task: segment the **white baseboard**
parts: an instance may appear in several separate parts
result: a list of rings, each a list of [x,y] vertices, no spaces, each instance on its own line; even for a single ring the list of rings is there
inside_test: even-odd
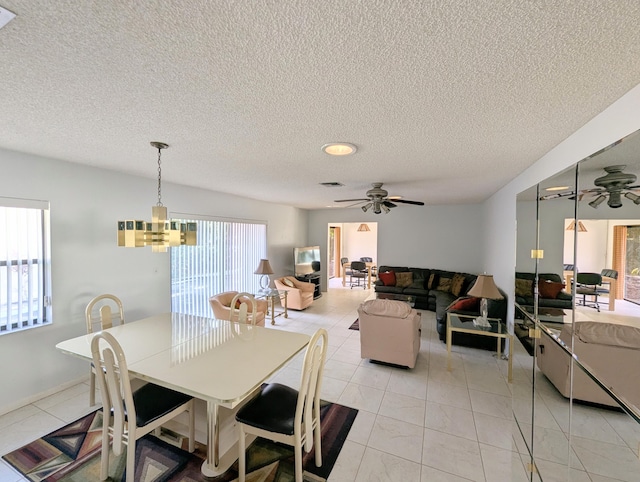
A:
[[[88,382],[88,376],[83,376],[70,381],[69,381],[50,389],[33,395],[0,408],[0,416],[35,402],[39,400],[71,387],[80,383]]]

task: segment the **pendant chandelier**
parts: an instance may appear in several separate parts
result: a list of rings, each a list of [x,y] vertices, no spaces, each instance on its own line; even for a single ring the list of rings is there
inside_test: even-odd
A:
[[[160,142],[150,142],[151,146],[158,150],[158,203],[152,207],[152,222],[137,220],[118,221],[118,234],[117,239],[119,247],[138,247],[151,246],[153,252],[166,252],[168,247],[175,247],[183,245],[196,245],[197,241],[196,235],[197,227],[195,222],[182,223],[178,221],[167,219],[167,208],[162,204],[161,195],[161,151],[169,147],[168,144]]]

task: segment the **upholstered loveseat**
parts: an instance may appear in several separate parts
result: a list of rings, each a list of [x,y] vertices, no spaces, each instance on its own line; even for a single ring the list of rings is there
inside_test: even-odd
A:
[[[564,291],[564,282],[560,275],[553,273],[539,273],[539,289],[538,306],[550,308],[572,309],[572,295]],[[530,306],[534,305],[533,284],[535,278],[535,274],[526,272],[516,272],[515,302],[522,306]]]
[[[374,288],[379,297],[395,295],[411,296],[414,303],[415,308],[435,311],[436,315],[437,330],[442,341],[446,340],[446,314],[450,311],[463,314],[479,315],[479,299],[465,299],[469,290],[476,281],[477,275],[436,269],[390,266],[383,266],[378,267],[378,279],[375,283]],[[487,337],[469,336],[464,333],[455,332],[452,343],[490,349],[495,349],[495,341]],[[488,300],[488,316],[506,320],[507,301],[505,295],[502,291],[503,300]]]

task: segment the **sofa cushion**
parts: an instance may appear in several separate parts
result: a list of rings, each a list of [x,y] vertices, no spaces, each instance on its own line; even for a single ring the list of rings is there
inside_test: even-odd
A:
[[[640,348],[640,327],[622,324],[602,322],[583,321],[575,323],[575,334],[583,343],[587,343],[622,347],[639,350]]]
[[[431,274],[427,270],[417,269],[411,269],[413,280],[411,288],[418,288],[422,289],[425,288],[425,281],[426,283],[425,275]]]
[[[429,295],[429,291],[425,289],[421,288],[414,288],[413,285],[411,286],[403,289],[402,293],[406,295],[409,295],[419,297],[426,297]]]
[[[436,290],[448,293],[451,291],[452,278],[440,277]]]
[[[450,291],[453,295],[458,297],[462,294],[466,279],[464,275],[457,273],[453,276],[451,283]]]
[[[362,307],[362,311],[371,315],[382,316],[394,318],[407,318],[411,313],[412,309],[410,305],[401,301],[382,299],[377,299],[373,300],[369,300],[363,303]]]
[[[378,278],[384,285],[385,286],[396,286],[396,276],[394,271],[390,271],[382,273],[378,273]]]
[[[404,288],[407,287],[411,286],[413,282],[413,274],[410,272],[399,272],[395,273],[396,282],[396,286]]]
[[[379,293],[387,293],[402,294],[405,289],[400,287],[394,286],[386,286],[382,285],[384,286],[376,286],[375,291]]]
[[[540,281],[538,286],[540,297],[548,299],[557,299],[558,295],[564,288],[564,283],[560,282],[555,282],[547,280],[545,281]]]
[[[524,298],[531,297],[533,293],[533,280],[516,278],[515,283],[515,295],[518,297],[522,297]]]

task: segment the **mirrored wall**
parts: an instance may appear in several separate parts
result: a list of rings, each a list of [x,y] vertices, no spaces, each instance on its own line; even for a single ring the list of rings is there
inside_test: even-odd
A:
[[[515,336],[513,410],[518,430],[524,443],[521,452],[529,461],[528,480],[631,480],[640,480],[640,381],[636,373],[640,367],[640,133],[634,133],[520,194],[517,201],[517,244],[514,330]]]

